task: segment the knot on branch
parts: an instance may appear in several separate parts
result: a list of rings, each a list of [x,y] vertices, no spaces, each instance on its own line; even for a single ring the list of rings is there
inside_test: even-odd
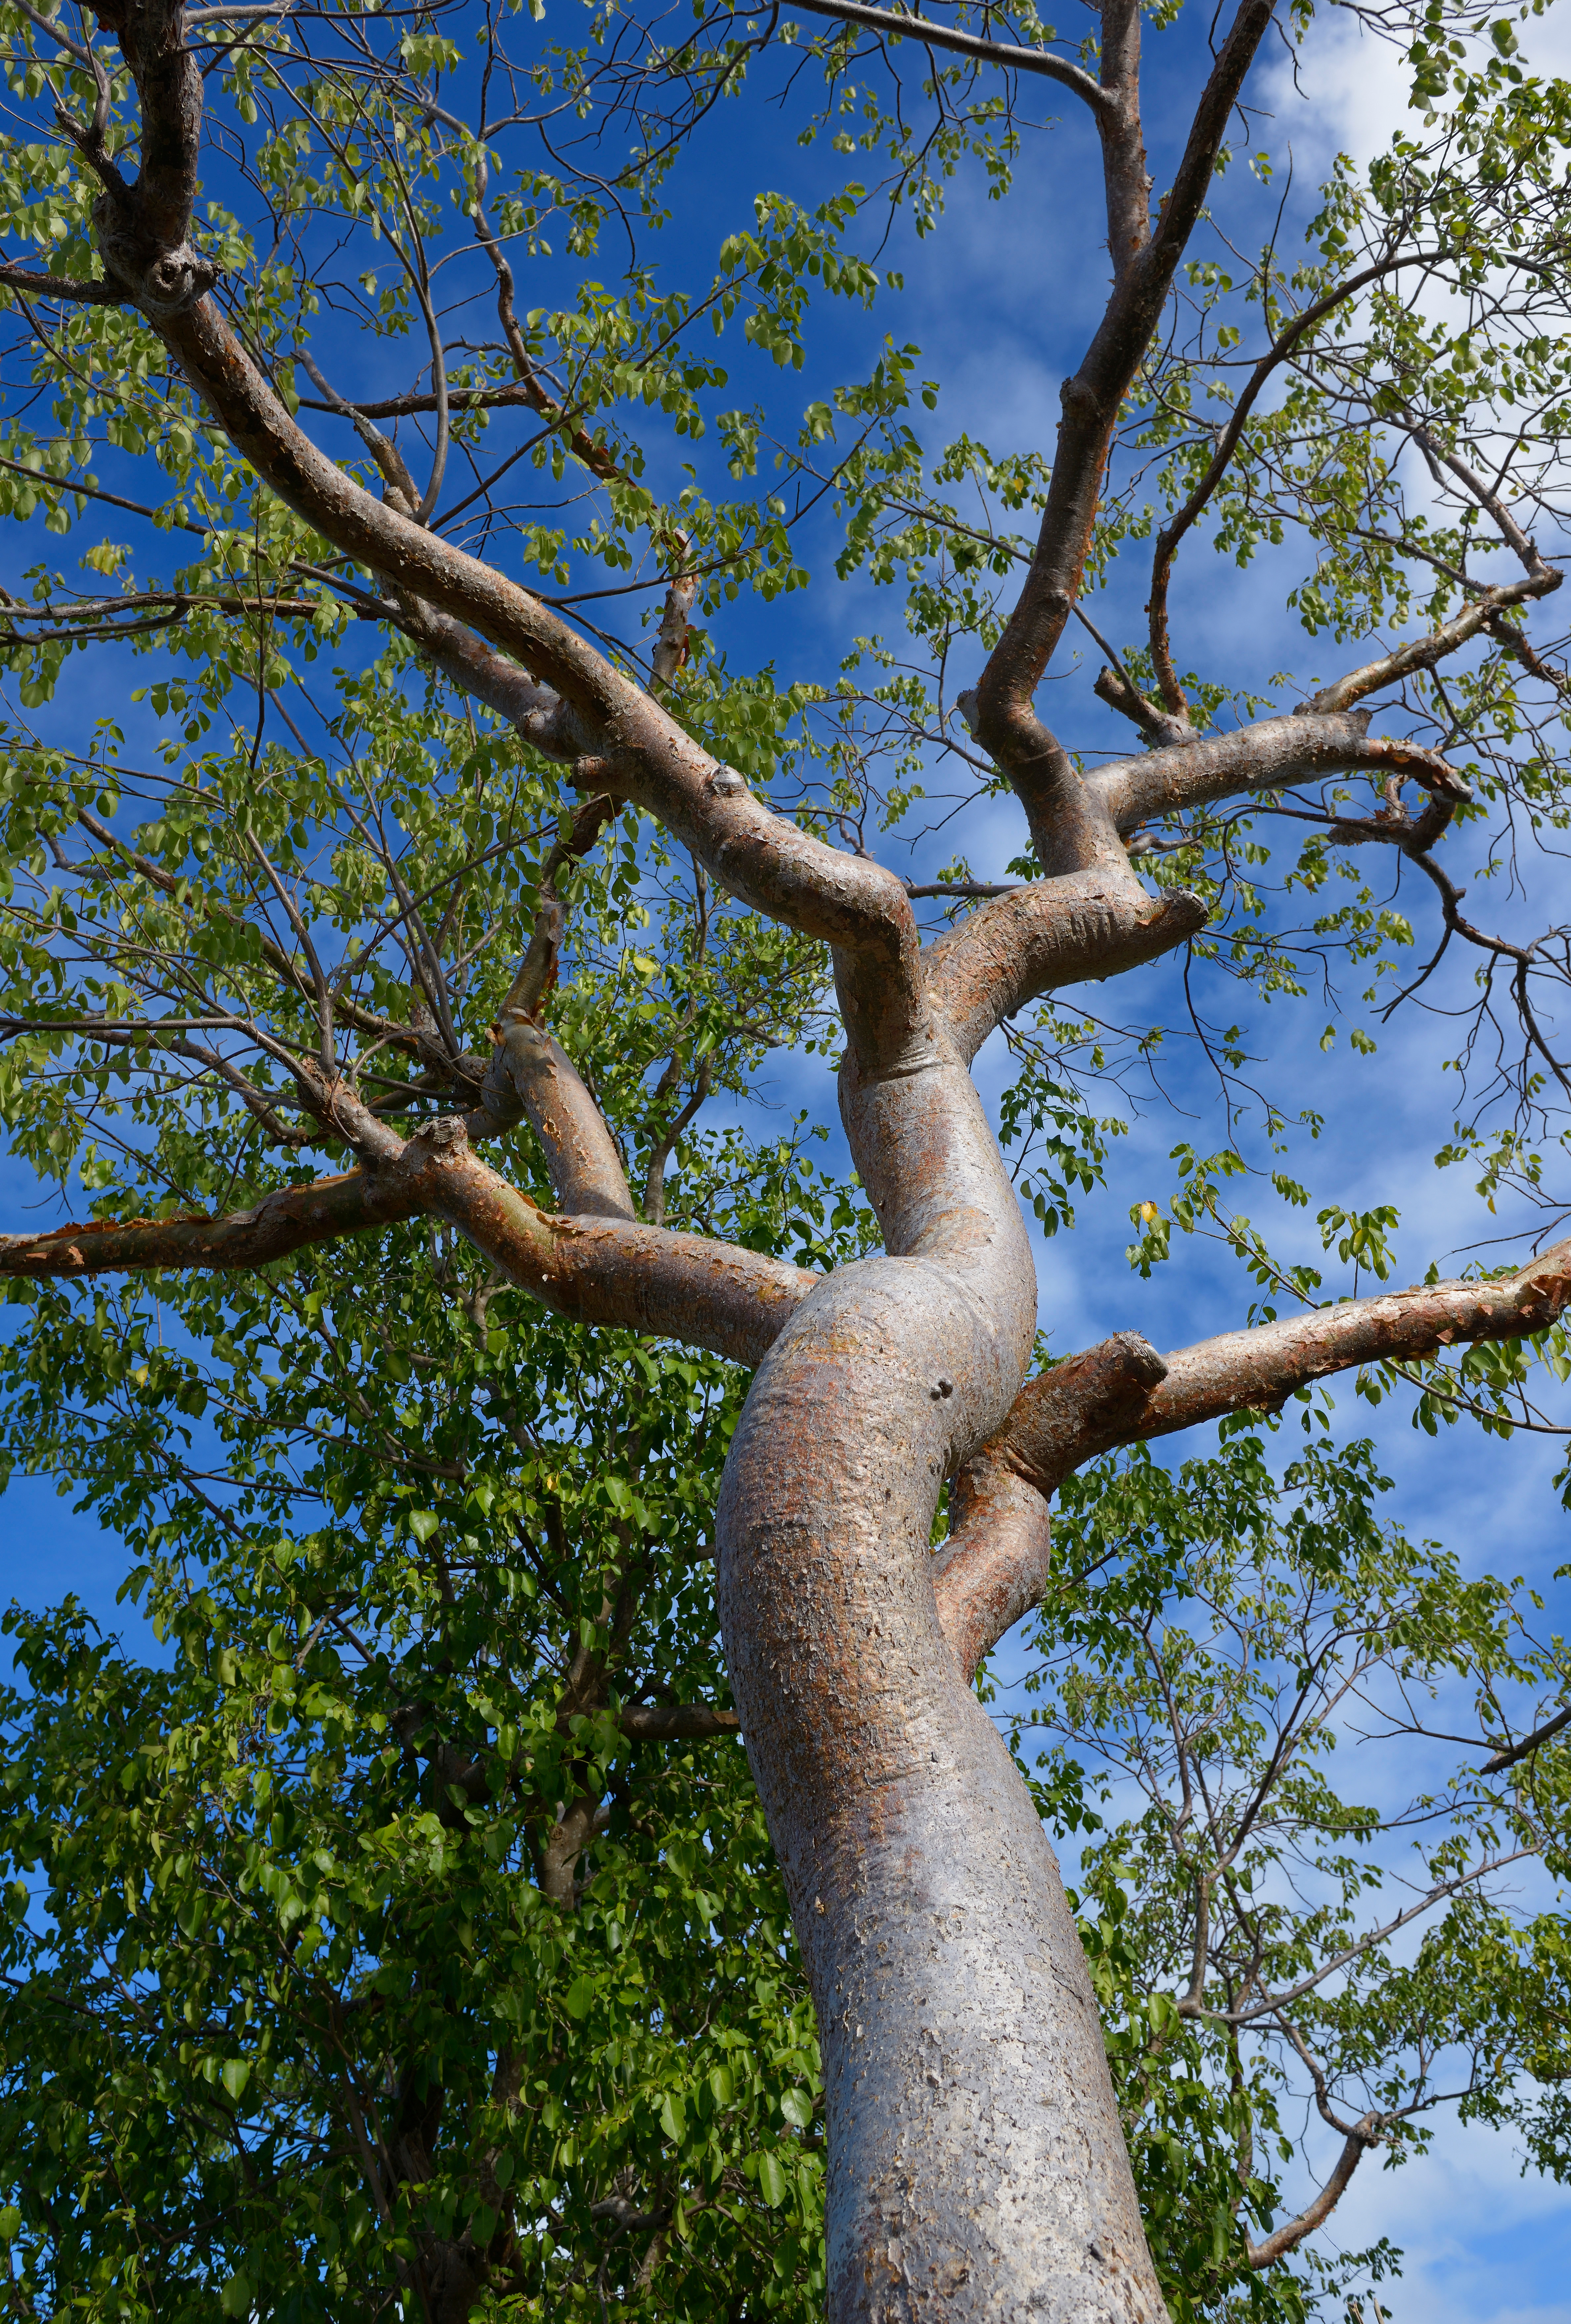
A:
[[[469,1149],[468,1131],[463,1117],[455,1114],[439,1116],[427,1122],[405,1142],[393,1167],[400,1177],[420,1179],[429,1169],[459,1163],[467,1157]]]
[[[106,272],[130,293],[136,305],[152,320],[171,320],[195,306],[214,286],[223,271],[217,263],[183,240],[171,247],[149,232],[137,213],[134,194],[124,197],[106,192],[95,204],[93,213],[95,238]]]

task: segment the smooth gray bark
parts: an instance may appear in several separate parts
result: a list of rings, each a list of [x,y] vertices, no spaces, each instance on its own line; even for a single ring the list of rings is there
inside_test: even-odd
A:
[[[1154,2319],[1166,2313],[1147,2253],[1086,1967],[1050,1847],[998,1734],[961,1674],[938,1621],[929,1540],[941,1483],[997,1425],[1015,1398],[1035,1325],[1035,1280],[1018,1204],[961,1059],[935,1028],[929,1055],[903,1056],[873,1080],[846,1070],[842,1111],[885,1229],[889,1254],[841,1270],[802,1303],[761,1365],[730,1452],[720,1506],[719,1605],[734,1690],[809,1970],[824,2053],[829,2144],[828,2311],[836,2324],[937,2318]]]

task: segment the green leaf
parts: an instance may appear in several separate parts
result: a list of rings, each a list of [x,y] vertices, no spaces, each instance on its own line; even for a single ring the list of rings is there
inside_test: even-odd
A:
[[[778,2155],[772,2151],[762,2151],[758,2159],[758,2184],[764,2200],[771,2208],[778,2208],[790,2190],[790,2180]]]

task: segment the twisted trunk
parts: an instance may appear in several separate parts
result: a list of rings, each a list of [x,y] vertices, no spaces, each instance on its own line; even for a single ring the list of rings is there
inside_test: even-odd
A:
[[[1023,1378],[1035,1318],[1034,1276],[1019,1209],[964,1064],[941,1026],[927,1026],[876,1074],[846,1066],[841,1100],[851,1142],[884,1227],[888,1253],[839,1271],[796,1310],[761,1366],[731,1450],[719,1509],[719,1601],[731,1677],[814,1994],[825,2064],[828,2142],[828,2314],[834,2324],[937,2318],[1155,2319],[1166,2314],[1150,2264],[1086,1965],[1050,1847],[998,1734],[964,1679],[938,1623],[929,1543],[941,1481],[1001,1424]]]

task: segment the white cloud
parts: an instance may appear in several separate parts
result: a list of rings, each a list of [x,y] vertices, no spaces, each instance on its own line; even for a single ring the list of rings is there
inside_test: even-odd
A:
[[[1522,2171],[1511,2138],[1482,2126],[1440,2124],[1430,2154],[1392,2172],[1363,2165],[1335,2216],[1338,2241],[1345,2249],[1360,2250],[1386,2236],[1404,2252],[1403,2276],[1379,2294],[1391,2324],[1571,2324],[1571,2206],[1563,2189]],[[1331,2157],[1317,2157],[1323,2170]]]

